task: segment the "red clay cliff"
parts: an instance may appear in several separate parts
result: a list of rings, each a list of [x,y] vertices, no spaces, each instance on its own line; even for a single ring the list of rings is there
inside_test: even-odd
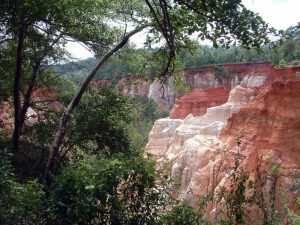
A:
[[[205,114],[208,108],[220,105],[225,103],[228,99],[229,95],[229,91],[222,87],[218,88],[215,88],[209,89],[205,91],[202,90],[197,88],[193,88],[189,93],[183,96],[177,100],[170,113],[170,118],[175,119],[180,119],[185,118],[188,114],[192,114],[194,116],[201,116]]]
[[[300,71],[300,67],[293,68],[271,68],[267,78],[263,85],[259,87],[244,87],[238,86],[231,91],[228,103],[207,109],[206,115],[196,117],[189,116],[184,119],[161,119],[156,122],[150,134],[149,141],[144,152],[153,154],[158,166],[170,165],[170,172],[174,180],[180,187],[176,192],[178,198],[186,200],[193,205],[197,206],[199,197],[208,194],[213,194],[214,200],[207,208],[209,216],[215,222],[220,219],[222,204],[222,199],[217,199],[221,189],[230,187],[230,179],[237,157],[239,158],[238,171],[244,170],[249,172],[251,180],[255,181],[256,192],[260,194],[261,201],[257,200],[247,210],[248,217],[246,224],[263,224],[264,217],[269,215],[265,213],[271,212],[274,203],[276,210],[286,218],[285,206],[295,210],[297,198],[300,197],[300,110],[300,81],[296,74]],[[286,219],[277,224],[288,224]],[[245,102],[237,107],[239,101]],[[246,95],[247,101],[243,101]]]

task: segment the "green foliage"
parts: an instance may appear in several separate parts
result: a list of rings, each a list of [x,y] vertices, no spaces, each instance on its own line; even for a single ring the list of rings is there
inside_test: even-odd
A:
[[[116,90],[104,87],[95,92],[90,91],[86,93],[82,101],[76,110],[69,125],[64,146],[60,154],[62,162],[69,161],[66,157],[70,151],[73,151],[73,157],[75,157],[77,150],[99,155],[111,155],[116,153],[131,154],[140,154],[143,150],[147,142],[149,133],[155,120],[159,118],[166,117],[167,113],[159,110],[155,102],[149,99],[145,96],[141,97],[137,96],[134,97],[124,96]],[[24,129],[23,137],[22,150],[18,158],[27,163],[19,163],[22,167],[18,170],[23,176],[40,177],[42,174],[37,174],[32,170],[37,170],[42,171],[45,160],[45,155],[47,155],[51,144],[59,117],[59,113],[54,111],[46,111],[43,120]],[[66,89],[64,96],[68,96],[72,90]],[[31,156],[26,158],[26,151]],[[33,164],[36,166],[26,167]],[[60,91],[60,86],[56,89]]]
[[[220,82],[222,82],[223,79],[227,79],[232,78],[232,75],[227,71],[226,71],[220,67],[216,66],[214,68],[214,75],[216,79]]]
[[[173,205],[168,207],[168,211],[163,214],[160,220],[160,225],[179,225],[183,224],[190,225],[199,225],[197,224],[206,225],[210,225],[212,224],[210,220],[206,218],[206,208],[209,202],[212,202],[213,198],[213,195],[209,194],[208,195],[200,197],[198,206],[192,206],[187,202],[178,200],[174,200],[173,199],[172,204]],[[174,183],[171,184],[174,186]]]
[[[70,79],[63,77],[57,77],[57,80],[60,82],[54,86],[55,93],[57,94],[57,101],[65,105],[67,105],[74,94],[78,87],[78,85],[70,80]]]
[[[193,67],[214,64],[248,62],[255,62],[270,61],[276,64],[280,64],[280,60],[285,65],[298,65],[300,60],[300,41],[299,34],[295,33],[290,39],[283,41],[283,44],[274,49],[267,46],[263,46],[260,51],[253,49],[245,49],[239,46],[231,46],[228,48],[215,48],[207,46],[202,46],[198,44],[194,44],[193,50],[180,50],[180,59],[181,63],[177,64],[182,64],[187,67]],[[135,50],[131,47],[128,47],[112,58],[97,74],[96,79],[106,79],[117,80],[123,77],[130,76],[131,74],[153,78],[159,72],[158,67],[162,67],[162,64],[157,61],[155,61],[158,57],[155,49],[143,49]],[[80,82],[96,63],[96,58],[90,58],[88,59],[61,65],[51,66],[50,68],[66,77],[72,81]],[[180,65],[179,69],[184,66]]]
[[[37,0],[30,0],[19,2],[13,2],[5,0],[1,5],[1,18],[6,18],[0,21],[6,32],[2,39],[9,38],[14,35],[18,34],[19,30],[20,20],[23,19],[21,25],[27,29],[26,38],[33,40],[33,44],[46,48],[49,43],[51,46],[51,41],[56,40],[58,36],[64,37],[68,36],[81,41],[93,49],[107,49],[110,45],[118,33],[115,29],[108,26],[106,22],[112,18],[117,6],[115,1],[95,1],[91,0],[83,1],[74,0],[70,1],[63,1],[55,2],[47,0],[43,1]],[[56,42],[65,44],[61,38]],[[44,49],[34,50],[43,52]],[[46,54],[51,56],[51,51]],[[55,59],[58,55],[56,54]]]
[[[280,68],[284,68],[283,67],[287,66],[287,62],[283,59],[281,59],[278,64],[279,69]]]
[[[131,123],[127,126],[127,130],[130,137],[131,143],[132,148],[141,153],[143,152],[144,148],[148,141],[148,136],[151,129],[155,121],[160,118],[167,117],[168,113],[159,109],[158,105],[151,99],[149,99],[145,96],[134,96],[130,101],[132,105],[132,118]]]
[[[163,216],[161,220],[161,224],[166,225],[199,225],[197,224],[207,225],[212,224],[206,220],[201,210],[198,210],[184,202],[180,203],[177,204],[172,210],[168,212],[164,215]]]
[[[183,95],[187,93],[190,89],[189,85],[188,85],[184,74],[176,74],[174,77],[173,84],[176,91],[181,95]]]
[[[164,64],[163,60],[159,58],[159,54],[156,49],[135,49],[133,45],[128,45],[130,46],[125,47],[118,52],[118,54],[112,56],[110,60],[102,66],[101,70],[98,71],[94,79],[96,80],[107,79],[112,80],[114,84],[119,80],[124,77],[137,76],[145,80],[150,79],[148,78],[154,79],[159,72],[159,71],[163,69]],[[52,69],[56,74],[60,75],[77,84],[82,82],[86,76],[96,64],[98,60],[97,58],[90,58],[82,60],[62,64],[50,65],[48,68]],[[182,68],[182,63],[177,62],[177,68]]]
[[[12,154],[9,154],[8,150],[5,149],[0,151],[0,218],[1,224],[5,225],[24,224],[31,224],[33,225],[38,223],[40,219],[40,214],[43,204],[43,200],[44,196],[43,187],[37,180],[30,181],[23,183],[18,182],[14,174],[14,170],[10,163]]]
[[[131,119],[131,106],[128,101],[127,97],[123,96],[116,90],[112,90],[106,87],[102,87],[97,93],[91,92],[86,93],[80,104],[76,110],[68,128],[66,136],[67,141],[65,146],[67,150],[72,146],[76,146],[94,153],[110,155],[117,152],[121,152],[125,154],[130,154],[130,143],[128,134],[126,130],[126,125],[130,123]]]
[[[234,155],[234,166],[231,168],[229,176],[226,181],[229,185],[224,184],[221,190],[218,194],[218,199],[223,200],[218,204],[223,208],[220,213],[221,217],[219,221],[221,225],[245,224],[247,219],[247,215],[246,210],[249,205],[253,204],[255,196],[255,192],[254,181],[250,179],[249,172],[239,168],[241,160],[244,156],[240,152],[240,144],[237,140],[237,151]]]
[[[242,171],[237,173],[235,172],[232,176],[230,180],[230,188],[228,192],[224,192],[221,194],[224,198],[225,204],[224,202],[227,218],[221,220],[221,224],[244,224],[246,220],[245,221],[246,213],[245,215],[245,210],[247,206],[247,203],[251,203],[252,199],[252,196],[246,196],[246,191],[249,190],[253,189],[253,181],[249,179],[249,175],[246,171]]]
[[[267,45],[261,47],[260,52],[256,49],[245,49],[240,46],[231,45],[227,48],[215,48],[207,46],[202,46],[198,44],[198,47],[194,51],[190,52],[182,52],[182,59],[187,67],[203,66],[204,65],[215,64],[245,62],[255,62],[270,61],[275,64],[279,64],[280,60],[284,60],[288,64],[293,64],[300,60],[300,49],[299,26],[289,28],[284,32],[288,34],[289,38],[283,41],[281,45],[278,46],[274,49]]]
[[[276,163],[272,165],[269,171],[269,175],[273,177],[274,178],[278,178],[280,175],[280,165]]]
[[[300,225],[300,217],[299,213],[300,212],[296,213],[287,207],[287,214],[289,218],[289,221],[291,225]],[[300,208],[300,198],[297,198],[297,207],[299,211]]]
[[[97,58],[88,58],[88,59],[65,63],[66,64],[58,64],[49,66],[55,73],[62,76],[66,79],[71,81],[77,84],[81,83],[90,72],[95,66],[97,62]],[[135,55],[129,59],[127,57],[123,56],[122,51],[121,54],[116,55],[111,58],[111,60],[104,64],[100,71],[98,71],[95,77],[96,80],[103,79],[118,80],[125,76],[133,73],[134,67],[130,67],[131,60],[134,61]]]
[[[13,84],[13,78],[11,75],[13,72],[13,70],[15,63],[12,56],[11,49],[14,47],[10,46],[6,46],[8,47],[0,47],[0,95],[0,101],[7,100],[12,96]]]
[[[99,160],[91,159],[79,162],[64,168],[61,174],[55,178],[52,191],[48,202],[47,212],[48,220],[55,224],[155,224],[159,216],[161,210],[163,210],[167,201],[168,193],[164,191],[163,187],[159,187],[155,182],[154,169],[151,163],[143,160],[142,158],[135,158],[131,159],[118,157],[113,159],[103,159]]]

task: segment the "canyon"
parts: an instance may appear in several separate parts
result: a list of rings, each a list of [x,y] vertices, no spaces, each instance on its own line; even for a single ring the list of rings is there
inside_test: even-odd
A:
[[[190,90],[184,95],[177,91],[171,78],[163,85],[158,80],[150,81],[143,81],[132,78],[118,80],[117,86],[124,94],[147,96],[155,101],[161,108],[170,111],[170,116],[156,121],[149,135],[148,143],[145,148],[145,157],[151,157],[155,162],[156,168],[165,170],[169,174],[177,188],[174,192],[175,197],[197,207],[200,196],[213,195],[213,201],[209,202],[206,209],[209,218],[213,221],[219,221],[223,208],[220,193],[224,190],[229,190],[231,179],[233,174],[245,171],[249,174],[249,179],[258,185],[254,186],[261,191],[261,198],[265,201],[263,205],[258,201],[248,207],[249,217],[247,224],[256,224],[272,211],[273,203],[279,212],[283,212],[285,205],[290,208],[296,210],[297,199],[300,195],[300,106],[299,102],[300,90],[299,67],[276,68],[271,63],[239,63],[208,66],[196,68],[188,68],[183,71],[185,80]],[[58,110],[62,110],[62,105],[57,102],[55,94],[52,90],[42,89],[37,89],[33,94],[32,103],[39,108],[43,107]],[[13,118],[12,104],[6,102],[0,102],[0,121],[8,130],[12,130]],[[42,112],[32,107],[28,110],[26,123],[30,124],[44,118]],[[111,86],[112,82],[108,80],[91,82],[91,89],[96,90],[102,85]]]
[[[184,78],[184,85],[186,85],[188,89],[193,90],[197,89],[205,92],[207,90],[214,88],[223,88],[228,91],[229,91],[237,85],[252,87],[260,86],[267,78],[274,68],[272,64],[268,62],[263,62],[261,63],[241,63],[225,64],[213,65],[191,68],[187,68],[181,71],[178,71],[174,76],[182,75]],[[118,81],[116,85],[124,94],[139,95],[141,96],[146,95],[157,103],[161,109],[169,112],[176,102],[176,99],[180,98],[183,94],[174,86],[174,77],[168,78],[163,84],[158,80],[140,80],[134,77],[124,78]],[[205,112],[207,106],[201,101],[198,103],[204,105],[204,109],[201,111]],[[218,104],[224,103],[224,98]],[[215,95],[212,93],[206,93],[209,94]]]
[[[220,193],[229,192],[233,174],[247,172],[250,180],[256,184],[252,192],[261,193],[259,200],[254,201],[252,205],[247,207],[249,218],[246,224],[260,224],[266,217],[270,217],[274,207],[278,212],[286,215],[285,206],[296,210],[296,201],[300,194],[300,138],[300,109],[299,102],[300,90],[299,67],[276,68],[265,64],[254,65],[252,72],[251,65],[247,64],[245,68],[249,69],[245,74],[238,64],[234,74],[237,79],[225,78],[220,82],[209,81],[213,67],[199,69],[188,69],[191,74],[187,76],[198,89],[193,89],[183,97],[179,98],[171,110],[170,117],[157,120],[154,125],[149,135],[149,140],[145,150],[145,157],[150,157],[155,161],[157,169],[163,169],[168,168],[166,172],[170,174],[174,183],[178,188],[174,194],[178,199],[186,201],[196,207],[201,196],[213,195],[213,201],[207,205],[208,216],[214,222],[219,221],[224,209],[224,196],[220,198]],[[212,105],[206,104],[195,104],[195,102],[203,102],[203,96],[221,86],[222,83],[224,90],[230,90],[228,100],[223,96],[221,101],[216,105],[216,98],[211,98]],[[203,72],[202,77],[199,71]],[[222,103],[225,99],[226,103]]]

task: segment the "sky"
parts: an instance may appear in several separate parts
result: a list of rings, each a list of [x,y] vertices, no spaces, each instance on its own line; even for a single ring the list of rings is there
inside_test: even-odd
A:
[[[300,0],[241,0],[245,7],[259,14],[270,26],[275,28],[284,30],[291,26],[295,26],[300,20]],[[87,58],[93,56],[88,50],[77,43],[67,43],[67,50],[71,53],[73,57],[80,59]],[[144,39],[144,34],[140,33],[133,36],[132,40],[136,45],[141,46]]]

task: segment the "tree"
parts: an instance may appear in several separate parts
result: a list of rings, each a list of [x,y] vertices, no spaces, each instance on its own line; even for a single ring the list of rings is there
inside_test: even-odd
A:
[[[103,20],[109,20],[114,12],[114,6],[115,2],[107,1],[80,1],[74,0],[70,1],[64,0],[60,0],[59,2],[35,0],[27,0],[23,1],[17,0],[11,1],[5,0],[1,2],[0,23],[0,40],[1,48],[11,50],[11,56],[15,58],[14,86],[13,91],[14,95],[15,121],[13,140],[15,152],[19,151],[19,141],[26,113],[30,105],[30,99],[38,78],[41,76],[46,65],[62,59],[65,52],[62,46],[68,41],[79,41],[93,49],[99,51],[109,48],[119,31],[113,27],[109,27]],[[24,98],[21,100],[20,91],[25,91]]]
[[[126,155],[132,154],[130,146],[130,142],[128,134],[125,127],[130,123],[132,111],[130,103],[126,96],[121,95],[118,91],[109,89],[108,87],[102,87],[98,92],[89,91],[84,95],[82,100],[75,111],[73,116],[70,121],[66,134],[66,141],[64,144],[64,155],[68,153],[68,150],[75,146],[92,154],[106,156],[110,156],[116,153],[122,153]]]

